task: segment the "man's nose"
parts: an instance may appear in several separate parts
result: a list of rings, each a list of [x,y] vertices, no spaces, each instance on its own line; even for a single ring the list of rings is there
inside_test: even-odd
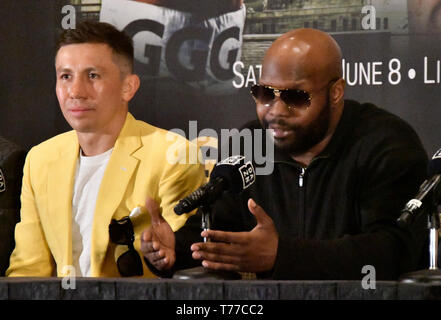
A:
[[[279,97],[281,96],[275,96],[273,101],[270,107],[269,113],[273,116],[278,117],[286,117],[290,116],[290,107]]]
[[[76,77],[72,82],[70,87],[69,90],[69,94],[70,98],[75,99],[85,98],[87,94],[87,90],[86,85],[82,79],[78,77]]]

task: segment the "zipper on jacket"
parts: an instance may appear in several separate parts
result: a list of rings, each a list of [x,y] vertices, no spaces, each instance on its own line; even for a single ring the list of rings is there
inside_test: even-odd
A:
[[[299,236],[304,238],[306,229],[305,222],[305,199],[306,193],[305,182],[305,177],[306,169],[302,167],[299,173],[299,178],[298,185],[299,183],[298,194],[298,208],[297,206],[298,214]]]
[[[304,168],[302,168],[300,173],[299,176],[299,187],[303,187],[304,174],[305,174],[306,169]]]

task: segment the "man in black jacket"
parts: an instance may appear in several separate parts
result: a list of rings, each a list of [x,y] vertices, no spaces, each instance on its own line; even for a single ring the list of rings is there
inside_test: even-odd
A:
[[[5,272],[9,265],[10,254],[14,248],[14,234],[15,226],[20,218],[20,192],[24,161],[26,153],[19,147],[15,144],[0,137],[0,276],[4,276]]]
[[[283,35],[273,43],[265,55],[259,84],[252,88],[259,122],[247,126],[251,128],[259,127],[271,130],[275,146],[274,170],[271,174],[258,176],[254,185],[238,196],[225,193],[216,203],[213,212],[212,229],[201,233],[212,241],[203,243],[200,237],[200,217],[194,215],[181,230],[173,234],[159,214],[156,205],[150,200],[147,205],[154,221],[153,227],[145,231],[142,238],[142,250],[146,259],[157,274],[167,276],[176,270],[193,266],[202,260],[202,265],[210,269],[255,272],[260,277],[278,279],[361,279],[363,266],[374,266],[377,279],[397,279],[401,273],[415,269],[422,250],[420,239],[415,239],[410,231],[398,227],[396,221],[404,204],[416,193],[425,176],[427,157],[418,137],[411,127],[396,116],[369,104],[362,104],[344,99],[345,82],[342,77],[340,48],[330,35],[314,29],[297,29]]]

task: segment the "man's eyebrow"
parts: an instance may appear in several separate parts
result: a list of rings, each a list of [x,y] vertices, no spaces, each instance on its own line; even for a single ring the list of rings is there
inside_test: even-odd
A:
[[[82,71],[88,72],[86,73],[93,71],[103,72],[103,68],[101,68],[98,66],[93,66],[86,68]]]
[[[60,67],[58,68],[56,68],[56,72],[59,73],[71,72],[72,70],[70,68]]]
[[[101,68],[98,66],[90,66],[92,67],[88,67],[80,71],[83,72],[100,71],[102,72],[103,70],[103,68]],[[71,71],[73,70],[68,67],[60,67],[56,69],[56,72],[58,73],[69,72],[73,72]]]

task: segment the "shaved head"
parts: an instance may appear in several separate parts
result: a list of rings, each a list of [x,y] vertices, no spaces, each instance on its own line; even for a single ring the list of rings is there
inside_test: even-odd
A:
[[[342,57],[340,48],[334,39],[329,35],[319,30],[305,28],[307,29],[296,29],[284,34],[275,41],[267,51],[263,60],[264,70],[263,76],[271,77],[275,75],[278,77],[281,75],[288,76],[294,79],[309,78],[313,79],[317,77],[321,79],[325,76],[331,79],[342,77],[342,72],[341,61]]]
[[[265,54],[262,65],[262,74],[259,80],[260,85],[280,90],[293,89],[308,95],[310,100],[308,105],[287,105],[283,98],[275,95],[269,103],[264,103],[256,99],[256,108],[259,119],[263,126],[273,130],[274,142],[276,147],[290,155],[295,160],[306,165],[317,155],[322,151],[329,142],[341,117],[344,105],[343,97],[345,84],[342,78],[342,68],[341,64],[342,56],[340,47],[331,36],[321,31],[314,29],[305,28],[293,30],[280,36],[270,47]]]

